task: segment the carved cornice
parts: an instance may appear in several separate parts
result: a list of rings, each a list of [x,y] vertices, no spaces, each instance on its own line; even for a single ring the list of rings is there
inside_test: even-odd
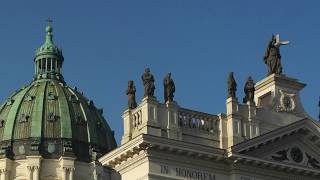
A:
[[[236,170],[237,169],[242,170],[241,165],[245,165],[257,168],[272,170],[280,171],[288,173],[299,173],[300,175],[304,175],[320,177],[320,170],[303,167],[299,166],[280,163],[263,159],[255,158],[253,157],[240,154],[232,154],[228,159],[229,162],[232,168],[232,169]]]
[[[198,145],[154,136],[146,135],[141,135],[132,141],[134,142],[129,142],[106,156],[100,159],[100,162],[105,166],[124,172],[133,167],[150,160],[153,156],[154,152],[161,152],[161,154],[169,154],[176,157],[182,156],[186,158],[190,158],[201,161],[202,160],[208,162],[216,162],[228,164],[232,170],[243,170],[242,167],[245,166],[249,167],[269,170],[270,172],[279,171],[279,173],[298,173],[301,175],[320,176],[320,170],[276,162],[236,153],[228,152],[231,153],[227,155],[227,151],[220,149],[216,149],[211,147]]]
[[[99,160],[104,166],[108,166],[114,168],[119,165],[127,161],[144,153],[147,157],[150,155],[149,151],[159,151],[178,155],[182,155],[194,158],[216,160],[224,160],[226,151],[221,149],[189,143],[184,142],[176,140],[168,139],[154,136],[146,135],[140,135],[131,142],[128,143],[104,157]]]
[[[304,119],[299,121],[298,121],[287,126],[282,127],[270,132],[257,137],[252,139],[248,141],[245,141],[234,146],[230,149],[234,152],[246,152],[251,151],[257,148],[260,148],[271,143],[279,140],[283,138],[294,134],[299,133],[303,135],[313,134],[315,136],[320,136],[319,130],[316,129],[320,129],[320,125],[312,120],[308,119]]]
[[[283,86],[290,87],[297,90],[300,90],[306,86],[306,84],[300,82],[296,79],[292,78],[282,75],[279,75],[273,74],[256,83],[255,87],[257,91],[258,90],[261,89],[266,86],[271,84],[273,81],[276,84],[282,84]]]

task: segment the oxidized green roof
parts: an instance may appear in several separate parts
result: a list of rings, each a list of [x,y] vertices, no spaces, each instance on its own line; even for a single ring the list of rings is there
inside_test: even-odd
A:
[[[16,92],[0,107],[0,156],[17,159],[22,159],[32,155],[41,155],[45,158],[58,158],[61,156],[74,156],[81,161],[91,161],[117,147],[114,134],[104,118],[102,109],[97,109],[92,101],[83,96],[83,93],[78,92],[76,88],[70,88],[65,82],[60,72],[56,68],[45,66],[45,71],[39,67],[42,63],[35,66],[40,72],[39,78],[35,78],[32,83]],[[52,27],[48,25],[46,29],[47,33],[45,43],[37,50],[36,57],[37,62],[49,62],[57,64],[63,59],[61,50],[53,44],[52,37]],[[50,76],[57,76],[57,79]]]
[[[45,43],[36,50],[36,52],[35,56],[37,57],[41,55],[48,55],[46,54],[56,55],[62,57],[63,57],[62,52],[62,50],[57,47],[54,43],[53,40],[53,36],[52,31],[53,33],[53,29],[49,24],[46,28],[46,32],[47,32],[46,36]]]
[[[100,153],[105,153],[115,148],[116,144],[114,137],[113,132],[108,125],[102,115],[102,110],[96,108],[93,102],[89,100],[76,90],[56,80],[44,80],[33,82],[28,86],[21,89],[11,97],[1,106],[0,113],[0,121],[4,126],[0,128],[0,142],[34,139],[44,140],[49,139],[54,139],[59,141],[59,139],[68,139],[74,144],[81,143],[99,150]]]

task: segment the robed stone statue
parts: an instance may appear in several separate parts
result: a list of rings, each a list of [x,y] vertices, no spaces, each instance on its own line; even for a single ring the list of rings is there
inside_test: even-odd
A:
[[[281,42],[279,39],[279,34],[275,35],[272,35],[272,37],[268,44],[264,57],[264,63],[267,65],[268,69],[268,75],[274,74],[278,74],[278,75],[282,74],[282,68],[280,50],[280,46],[289,44],[289,41],[285,41]]]
[[[144,73],[141,78],[144,86],[144,97],[154,97],[154,93],[155,87],[154,83],[155,79],[154,81],[154,76],[150,73],[150,69],[148,68],[146,68]]]
[[[128,80],[128,87],[126,91],[126,93],[128,97],[128,108],[131,109],[135,109],[137,106],[135,95],[136,92],[136,88],[134,84],[134,81],[130,80],[129,82]]]
[[[237,83],[236,82],[234,78],[234,73],[232,72],[230,72],[228,77],[227,84],[228,85],[227,92],[227,97],[230,98],[236,98]]]
[[[163,81],[164,89],[164,98],[165,102],[172,102],[174,97],[175,87],[175,85],[173,79],[171,77],[171,73],[168,73],[165,77]]]
[[[245,97],[243,99],[243,103],[245,103],[249,102],[254,103],[254,97],[255,89],[255,85],[253,80],[251,76],[249,76],[246,82],[244,87]]]

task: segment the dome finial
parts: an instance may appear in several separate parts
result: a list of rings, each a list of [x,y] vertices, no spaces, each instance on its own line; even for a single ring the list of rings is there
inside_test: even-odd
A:
[[[47,33],[46,38],[46,42],[44,43],[49,44],[53,44],[52,35],[53,28],[52,27],[52,23],[53,21],[49,18],[46,20],[48,24],[46,27],[46,31]]]

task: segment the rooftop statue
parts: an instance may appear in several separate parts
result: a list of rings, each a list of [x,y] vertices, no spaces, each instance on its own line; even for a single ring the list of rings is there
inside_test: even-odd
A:
[[[279,34],[275,35],[272,35],[272,37],[268,44],[265,54],[264,59],[264,63],[267,65],[268,69],[268,75],[274,74],[278,74],[278,75],[282,74],[282,67],[281,62],[280,47],[281,45],[285,45],[289,44],[289,41],[285,41],[281,42],[279,38]]]
[[[141,78],[143,82],[144,88],[144,97],[154,97],[155,86],[154,83],[155,79],[154,81],[154,76],[150,73],[150,69],[148,68],[146,68],[144,73]]]
[[[136,100],[135,96],[136,90],[134,83],[131,79],[129,82],[128,80],[128,90],[127,88],[126,93],[128,97],[128,108],[131,109],[135,109],[137,106]]]
[[[163,83],[164,85],[164,98],[165,102],[169,102],[173,101],[175,89],[175,85],[173,79],[171,77],[171,73],[168,73],[164,79]]]
[[[230,72],[228,77],[227,86],[228,84],[228,89],[226,90],[228,90],[227,94],[228,92],[227,96],[228,98],[232,97],[230,98],[236,98],[237,83],[236,82],[234,78],[234,73],[232,72]]]
[[[254,97],[255,89],[255,85],[251,76],[249,76],[246,82],[244,87],[245,97],[243,99],[243,103],[245,103],[249,102],[254,103]]]

